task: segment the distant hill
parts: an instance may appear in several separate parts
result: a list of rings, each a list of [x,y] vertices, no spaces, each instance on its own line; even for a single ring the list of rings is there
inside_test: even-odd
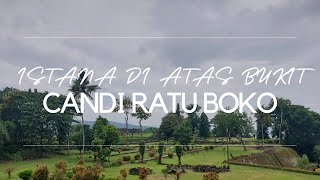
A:
[[[126,127],[125,123],[121,123],[112,121],[109,121],[110,124],[115,126],[119,128],[124,128]],[[128,124],[128,128],[131,129],[140,129],[140,127],[141,126],[137,125]],[[84,121],[84,123],[91,126],[92,127],[94,125],[95,121]],[[150,126],[143,126],[143,130],[147,128],[150,128]]]

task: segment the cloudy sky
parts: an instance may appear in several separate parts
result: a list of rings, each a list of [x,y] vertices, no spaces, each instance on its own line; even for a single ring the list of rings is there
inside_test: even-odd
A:
[[[190,93],[216,92],[218,95],[228,91],[236,93],[243,92],[247,95],[253,92],[261,93],[269,90],[277,96],[291,99],[294,104],[302,104],[320,113],[319,99],[320,37],[320,0],[272,0],[268,1],[260,0],[175,1],[164,0],[126,1],[119,0],[109,1],[64,1],[60,3],[53,1],[43,1],[37,0],[25,2],[12,0],[1,0],[0,5],[0,89],[8,86],[21,89],[36,88],[42,91],[56,91],[63,94],[67,93],[68,83],[59,88],[56,83],[48,84],[44,82],[34,87],[31,81],[25,79],[20,86],[18,72],[23,66],[29,69],[39,66],[46,68],[61,68],[67,70],[56,74],[52,77],[58,78],[71,68],[75,66],[79,68],[86,67],[95,71],[95,76],[101,76],[114,66],[118,67],[117,80],[112,85],[104,84],[101,91],[115,93],[122,91],[128,93],[137,91],[146,93],[150,99],[155,92],[182,91]],[[197,88],[193,82],[185,86],[183,78],[175,85],[169,84],[165,89],[159,80],[170,74],[178,66],[185,68],[199,68],[203,71],[192,74],[191,78],[196,78],[209,68],[213,66],[218,69],[225,66],[231,66],[233,70],[232,74],[236,78],[227,85],[221,87],[221,82],[214,80],[208,85],[204,82]],[[294,75],[290,86],[282,85],[274,86],[273,82],[277,80],[277,76],[271,77],[268,85],[255,83],[249,86],[245,86],[240,72],[251,67],[264,67],[274,71],[280,68],[314,68],[316,72],[306,72],[301,86],[298,82],[299,78],[298,74]],[[45,37],[181,37],[297,37],[292,39],[280,38],[206,39],[137,38],[107,39],[54,39],[28,39],[24,37]],[[145,86],[141,86],[141,81],[126,86],[126,69],[131,67],[152,68]],[[154,111],[153,116],[143,124],[155,126],[159,124],[164,114],[160,109]],[[123,115],[114,114],[103,114],[110,120],[123,122]],[[86,115],[87,120],[94,120],[97,115],[89,111]],[[130,123],[137,124],[137,120],[131,118]],[[167,103],[170,108],[170,100],[166,98]],[[231,104],[226,100],[226,106]],[[193,99],[187,98],[188,103]]]

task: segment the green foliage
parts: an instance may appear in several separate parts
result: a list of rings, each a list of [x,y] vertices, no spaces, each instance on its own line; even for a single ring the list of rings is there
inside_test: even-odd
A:
[[[144,133],[148,133],[147,134],[149,133],[154,134],[158,133],[159,129],[160,128],[152,127],[148,127],[150,128],[146,128],[144,131]]]
[[[270,114],[272,119],[272,137],[276,137],[282,139],[287,128],[286,129],[289,117],[290,119],[290,114],[288,113],[291,105],[292,105],[291,101],[289,99],[277,98],[277,106],[275,110]],[[273,103],[275,103],[271,100],[268,108],[273,106]],[[280,130],[280,135],[279,133]],[[280,129],[281,127],[281,131]]]
[[[174,132],[174,128],[177,126],[178,122],[177,123],[177,118],[176,114],[172,113],[168,113],[167,115],[162,118],[162,121],[159,129],[159,133],[160,137],[165,139],[168,140],[173,137]]]
[[[4,144],[10,140],[10,129],[13,129],[14,124],[12,122],[8,121],[4,121],[0,120],[0,150],[1,152],[1,148],[3,145]]]
[[[298,166],[302,169],[307,169],[308,168],[310,164],[309,165],[309,160],[308,156],[304,154],[301,158],[298,159]]]
[[[207,115],[203,112],[200,117],[199,128],[199,137],[201,137],[205,139],[209,137],[210,137],[210,125]]]
[[[94,98],[90,95],[94,92],[99,89],[100,89],[100,87],[96,85],[90,85],[90,82],[88,74],[90,74],[86,69],[82,69],[79,74],[79,77],[76,79],[72,81],[72,84],[69,90],[70,93],[71,91],[78,104],[80,104],[80,102],[81,94],[85,94],[86,96],[92,100]],[[79,114],[80,115],[82,119],[81,123],[82,127],[80,133],[81,131],[82,137],[82,156],[81,156],[83,159],[83,155],[85,148],[86,140],[84,122],[83,113]],[[88,135],[86,136],[92,137],[91,133],[90,135]]]
[[[23,180],[30,180],[32,176],[33,171],[31,169],[28,169],[24,170],[18,173],[18,177],[22,179]]]
[[[77,124],[79,125],[73,125],[71,129],[71,138],[75,145],[80,145],[84,142],[83,141],[82,129],[84,129],[85,135],[86,133],[85,140],[85,144],[89,145],[92,144],[92,130],[90,129],[90,125],[82,125],[84,126]],[[81,153],[82,149],[82,146],[77,146],[77,148]],[[90,147],[85,147],[85,149],[88,149]]]
[[[220,137],[225,137],[227,134],[232,137],[244,137],[251,133],[252,133],[253,128],[252,124],[253,124],[250,117],[248,117],[246,113],[241,113],[238,111],[236,111],[232,113],[226,113],[220,110],[212,120],[214,124],[214,132],[215,136]]]
[[[149,119],[151,117],[151,113],[148,113],[143,110],[143,109],[139,104],[136,109],[136,113],[134,113],[130,114],[134,117],[136,117],[139,121],[140,128],[141,134],[141,138],[143,133],[142,125],[142,121],[145,120]],[[150,111],[148,110],[150,109],[146,108],[147,111]]]
[[[178,158],[178,165],[181,165],[181,158],[183,150],[182,146],[178,145],[176,145],[175,148],[176,154]]]
[[[125,117],[126,131],[127,129],[126,136],[126,137],[127,142],[129,138],[128,127],[129,115],[132,113],[130,112],[132,109],[132,99],[131,101],[130,97],[124,96],[122,102],[122,110],[124,111]],[[117,104],[116,109],[115,107],[114,112],[118,112],[120,109],[120,102],[118,99],[116,100]]]
[[[102,162],[106,160],[106,158],[110,157],[112,151],[111,148],[107,148],[101,147],[97,154],[97,158]]]
[[[120,132],[118,128],[116,126],[112,125],[106,125],[108,126],[104,126],[103,132],[104,140],[104,145],[114,145],[118,143],[120,139]]]
[[[293,144],[298,145],[294,149],[300,154],[305,154],[312,158],[313,158],[313,150],[315,145],[319,143],[320,139],[320,116],[318,113],[311,111],[307,108],[297,105],[291,105],[289,108],[289,112],[290,116],[287,120],[287,128],[285,132],[284,144]]]
[[[2,108],[1,119],[5,119],[7,121],[0,121],[0,144],[7,140],[5,147],[8,146],[12,147],[14,146],[18,147],[23,144],[35,144],[39,145],[54,144],[65,144],[67,140],[68,134],[74,114],[67,109],[65,113],[60,113],[52,114],[47,112],[43,107],[43,100],[47,92],[43,93],[36,91],[32,92],[31,90],[27,91],[20,91],[12,89],[5,89],[1,96]],[[48,106],[53,109],[62,106],[66,97],[62,95],[59,97],[50,97],[48,100]],[[40,153],[51,148],[38,147],[37,148]],[[16,149],[9,149],[14,153],[21,149]]]
[[[174,128],[174,137],[176,141],[183,145],[187,145],[191,143],[192,139],[192,130],[188,121],[184,120],[180,125]]]
[[[314,153],[315,159],[319,164],[320,162],[320,145],[319,144],[314,147]]]
[[[107,124],[108,126],[108,121],[107,119],[102,117],[99,114],[99,116],[96,120],[94,124],[92,129],[93,133],[93,140],[95,143],[96,144],[101,144],[101,146],[104,142],[105,136],[104,128]]]
[[[188,113],[187,116],[187,120],[188,120],[190,124],[192,129],[192,133],[195,134],[198,129],[199,131],[198,127],[199,129],[200,118],[198,114],[201,108],[201,107],[197,105],[197,106],[193,112],[192,113]],[[194,104],[191,104],[186,107],[189,111],[190,110],[194,109]]]
[[[145,147],[145,142],[144,141],[140,141],[139,144],[139,152],[141,156],[141,161],[143,162],[144,161]]]
[[[35,171],[33,175],[33,180],[48,180],[49,178],[49,170],[47,166],[38,166]]]
[[[161,164],[161,160],[163,155],[164,147],[164,143],[163,142],[159,142],[158,149],[159,158],[158,159],[158,164]]]

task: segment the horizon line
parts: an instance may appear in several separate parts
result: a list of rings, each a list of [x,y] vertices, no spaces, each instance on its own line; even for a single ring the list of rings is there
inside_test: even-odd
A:
[[[295,39],[298,37],[292,36],[25,36],[22,38],[27,39]]]

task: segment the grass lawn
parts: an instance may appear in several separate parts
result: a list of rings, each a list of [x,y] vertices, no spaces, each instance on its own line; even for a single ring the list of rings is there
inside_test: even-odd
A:
[[[281,179],[285,180],[290,179],[304,179],[313,180],[320,179],[320,176],[310,175],[290,172],[284,171],[252,167],[245,166],[231,165],[231,171],[227,173],[223,173],[219,174],[220,179],[232,180],[235,179],[255,179],[259,180],[270,179]],[[0,166],[0,179],[7,179],[7,175],[3,172],[6,168],[11,166],[15,168],[12,179],[18,179],[17,172],[27,168],[35,169],[36,165],[46,164],[49,168],[50,172],[54,172],[54,165],[56,161],[63,160],[67,162],[68,168],[72,168],[74,164],[78,161],[79,156],[77,151],[72,151],[72,155],[52,154],[42,159],[15,162],[1,163]],[[217,148],[213,150],[205,151],[192,154],[185,154],[182,158],[182,164],[199,164],[216,165],[221,166],[225,156],[222,148]],[[134,167],[147,167],[153,169],[153,174],[147,177],[150,179],[164,179],[164,178],[160,171],[165,168],[165,165],[157,165],[157,161],[150,161],[145,164],[127,164],[120,166],[127,169]],[[202,179],[203,174],[194,172],[189,170],[184,175],[183,173],[181,179],[183,180]],[[242,154],[249,154],[255,152],[259,150],[249,149],[249,151],[244,152],[242,147],[230,147],[230,152],[235,156]],[[104,168],[104,174],[109,178],[119,176],[119,167]],[[177,159],[176,155],[173,159],[163,158],[163,163],[177,164]],[[86,165],[94,165],[93,159],[86,155]],[[139,177],[130,175],[126,178],[135,180]],[[122,155],[111,157],[114,161]],[[174,179],[174,176],[167,176],[171,179]],[[131,153],[132,158],[135,153]]]

